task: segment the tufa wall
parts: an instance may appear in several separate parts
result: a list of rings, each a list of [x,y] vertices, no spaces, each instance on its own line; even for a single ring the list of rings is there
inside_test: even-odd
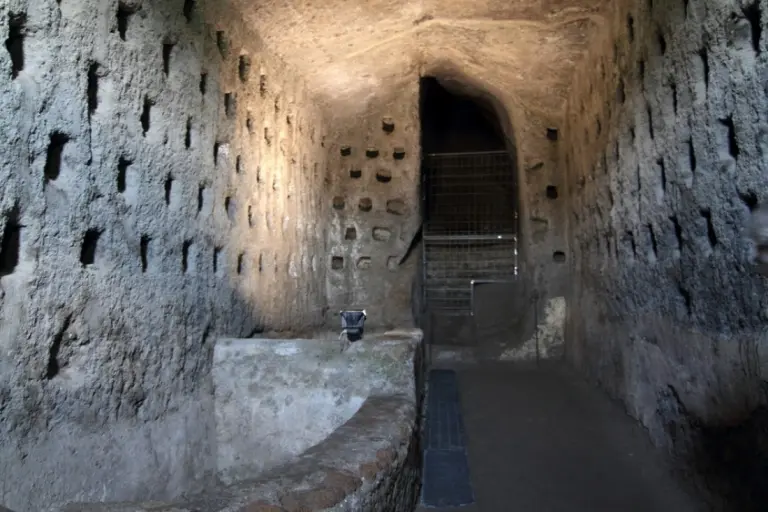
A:
[[[351,307],[366,308],[368,316],[367,326],[376,327],[402,327],[412,325],[414,321],[411,307],[412,283],[421,264],[420,251],[412,246],[420,226],[420,199],[419,195],[420,167],[419,96],[418,78],[415,74],[409,84],[388,94],[382,94],[369,98],[365,112],[352,118],[343,117],[330,120],[333,141],[328,144],[328,192],[324,206],[330,219],[327,236],[328,256],[324,263],[327,269],[328,324],[335,329],[339,324],[338,310]]]
[[[42,505],[69,500],[119,500],[167,498],[203,485],[211,468],[210,373],[212,341],[219,334],[242,336],[264,327],[310,327],[323,321],[325,265],[312,254],[323,254],[324,226],[315,221],[324,213],[322,119],[303,86],[285,66],[262,50],[257,37],[232,20],[225,4],[203,12],[196,1],[12,1],[0,3],[0,79],[0,137],[7,142],[0,149],[0,445],[0,502],[17,510],[42,510]]]
[[[766,280],[756,274],[749,261],[750,248],[742,232],[751,210],[766,199],[765,159],[768,152],[765,76],[768,68],[764,13],[757,2],[676,2],[639,2],[613,13],[611,26],[597,35],[584,65],[574,78],[559,160],[567,171],[572,284],[566,334],[568,359],[625,403],[629,412],[643,423],[656,443],[678,449],[688,455],[718,489],[741,497],[748,510],[749,486],[766,475],[759,461],[765,457],[765,392],[768,370],[764,325],[766,318]]]

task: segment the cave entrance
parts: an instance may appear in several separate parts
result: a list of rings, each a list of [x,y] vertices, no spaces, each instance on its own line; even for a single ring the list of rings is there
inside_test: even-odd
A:
[[[504,317],[510,303],[502,297],[486,298],[481,306],[478,302],[478,290],[494,288],[485,284],[510,285],[518,279],[518,198],[516,165],[514,155],[508,147],[501,124],[491,105],[479,99],[453,93],[434,78],[426,77],[421,80],[420,108],[422,132],[422,180],[423,250],[422,303],[432,326],[430,338],[439,336],[441,344],[474,344],[476,340],[477,314],[489,318]],[[446,334],[437,334],[434,329],[444,330]],[[512,293],[507,285],[502,293]]]

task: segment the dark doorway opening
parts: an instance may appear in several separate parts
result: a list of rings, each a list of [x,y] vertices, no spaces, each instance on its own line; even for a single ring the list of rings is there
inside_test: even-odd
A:
[[[497,302],[499,292],[509,296],[511,284],[516,283],[518,271],[518,198],[516,161],[507,141],[499,119],[491,104],[480,99],[452,92],[434,78],[422,78],[420,109],[422,128],[422,246],[423,264],[419,282],[421,286],[422,323],[431,339],[438,337],[441,344],[476,344],[478,336],[475,319],[481,294],[494,288]],[[491,324],[494,318],[506,316],[492,311]],[[502,299],[506,308],[509,299]],[[483,305],[484,314],[490,310]],[[435,335],[436,329],[443,333]]]
[[[506,150],[504,135],[497,116],[490,106],[469,97],[455,94],[444,87],[434,77],[423,77],[421,81],[420,94],[421,98],[422,150],[423,154],[465,152],[502,151]]]

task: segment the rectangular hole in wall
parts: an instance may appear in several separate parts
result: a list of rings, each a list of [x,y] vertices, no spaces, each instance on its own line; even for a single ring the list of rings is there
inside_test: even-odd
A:
[[[710,248],[713,249],[718,245],[718,238],[713,224],[711,210],[706,208],[700,210],[701,216],[705,219],[707,230],[707,236]]]
[[[225,93],[224,97],[225,115],[229,118],[233,118],[236,114],[236,107],[237,109],[236,101],[236,97],[234,93]]]
[[[89,66],[87,84],[87,98],[89,119],[95,113],[98,107],[99,70],[100,66],[98,63],[94,62]]]
[[[213,269],[214,275],[218,275],[223,270],[222,265],[223,261],[222,260],[223,257],[222,252],[222,247],[216,246],[213,252]]]
[[[192,142],[192,136],[193,120],[191,116],[187,118],[185,134],[184,143],[186,149],[190,149]]]
[[[637,248],[634,233],[631,231],[626,231],[624,238],[632,257],[637,257]]]
[[[649,136],[651,140],[653,140],[655,136],[654,128],[653,123],[653,117],[651,105],[648,102],[646,105],[647,116],[648,122]]]
[[[651,254],[651,258],[654,262],[658,257],[658,245],[653,225],[649,223],[647,227],[651,244],[651,248],[652,252]]]
[[[671,216],[670,220],[672,223],[674,231],[676,242],[676,250],[678,254],[682,253],[683,247],[683,241],[684,243],[683,237],[682,228],[676,216]]]
[[[24,45],[26,22],[26,14],[22,13],[14,13],[9,13],[8,30],[8,36],[5,42],[5,46],[11,60],[11,68],[12,78],[16,78],[20,72],[24,69],[25,60]]]
[[[692,299],[691,295],[689,291],[680,286],[678,289],[686,310],[687,315],[692,315]]]
[[[373,206],[372,199],[365,197],[367,198],[361,198],[358,203],[358,207],[360,211],[366,212],[370,212],[372,210]]]
[[[548,140],[553,141],[557,141],[558,139],[558,130],[554,128],[547,128],[546,131],[546,136]]]
[[[132,0],[118,0],[117,25],[119,35],[122,40],[125,41],[127,36],[127,32],[131,18],[141,7],[141,2],[137,2]]]
[[[150,128],[151,122],[151,110],[154,103],[149,97],[145,96],[142,111],[140,118],[143,134],[145,137],[148,132]]]
[[[148,256],[151,241],[150,237],[146,235],[142,235],[140,242],[140,258],[141,268],[142,272],[147,272],[149,264],[148,257],[149,259],[149,254]]]
[[[127,175],[129,167],[134,163],[123,156],[120,156],[118,163],[117,188],[118,192],[122,193],[126,191],[127,183]]]
[[[556,200],[559,196],[557,187],[553,185],[548,185],[546,188],[546,197],[551,200]]]
[[[250,76],[251,64],[251,58],[247,55],[241,55],[239,59],[238,73],[240,80],[244,83],[248,81]]]
[[[189,270],[190,266],[190,252],[193,244],[192,240],[184,240],[182,247],[182,272],[186,274]]]
[[[196,4],[196,0],[185,0],[183,8],[183,14],[188,23],[193,21],[193,18],[195,14],[197,6]]]
[[[221,143],[217,141],[214,143],[213,150],[213,160],[214,166],[218,166],[218,158],[221,145]]]
[[[230,222],[234,222],[236,218],[236,206],[235,201],[231,196],[226,196],[224,202],[224,206],[227,217]]]
[[[758,205],[758,199],[756,193],[752,190],[748,190],[745,192],[740,192],[739,195],[740,198],[744,204],[748,209],[751,212],[755,211]]]
[[[172,175],[168,174],[166,178],[164,187],[165,189],[165,202],[168,207],[171,203],[171,195],[172,197],[174,179]]]
[[[656,29],[656,46],[658,53],[658,55],[663,56],[666,54],[667,46],[666,40],[662,32],[661,28],[657,26]]]
[[[392,179],[392,172],[386,169],[379,169],[376,173],[376,181],[382,183],[389,183]]]
[[[718,121],[723,126],[724,130],[722,145],[727,147],[728,154],[735,160],[738,159],[740,151],[735,131],[735,127],[732,115]]]
[[[678,113],[678,100],[679,102],[677,86],[674,82],[670,82],[669,85],[671,93],[673,112],[676,116]]]
[[[19,262],[21,245],[22,227],[19,222],[19,213],[18,208],[14,208],[6,216],[4,229],[2,239],[0,243],[0,278],[12,274],[15,270]]]
[[[61,132],[58,131],[51,134],[47,151],[46,161],[44,169],[44,177],[45,181],[53,181],[57,179],[61,171],[62,157],[65,146],[70,140],[69,136]]]
[[[373,240],[381,242],[388,242],[392,237],[392,232],[389,228],[383,227],[377,227],[372,228],[372,236]]]
[[[173,52],[176,43],[170,41],[166,41],[163,45],[162,51],[163,69],[164,75],[168,76],[170,72],[171,59]]]
[[[98,248],[98,244],[101,234],[101,230],[93,228],[86,231],[84,235],[81,247],[80,261],[83,266],[93,265],[95,262]]]
[[[709,84],[709,62],[708,51],[706,47],[699,50],[698,55],[700,62],[700,72],[701,74],[700,79],[704,85],[704,93],[708,92]]]
[[[761,26],[762,15],[759,0],[753,0],[742,8],[742,12],[749,23],[751,28],[752,46],[755,54],[759,56],[761,52],[761,47],[760,43],[762,32],[762,24]]]
[[[198,188],[197,212],[199,214],[202,210],[204,205],[206,192],[206,188],[205,185],[200,184]]]
[[[227,58],[229,54],[230,44],[228,39],[224,31],[216,31],[216,43],[219,50],[220,54],[223,59]]]
[[[692,138],[687,141],[688,155],[688,159],[689,167],[692,173],[695,173],[697,169],[697,161]]]
[[[200,76],[199,87],[200,92],[202,96],[206,96],[205,95],[207,91],[207,80],[208,76],[207,72],[202,72]]]

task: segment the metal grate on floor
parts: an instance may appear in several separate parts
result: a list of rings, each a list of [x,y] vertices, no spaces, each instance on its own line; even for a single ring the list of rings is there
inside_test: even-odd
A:
[[[423,479],[421,505],[428,508],[447,507],[460,507],[474,504],[474,495],[470,480],[469,466],[466,448],[466,436],[461,415],[457,377],[454,371],[446,370],[430,370],[428,386],[423,465]]]

